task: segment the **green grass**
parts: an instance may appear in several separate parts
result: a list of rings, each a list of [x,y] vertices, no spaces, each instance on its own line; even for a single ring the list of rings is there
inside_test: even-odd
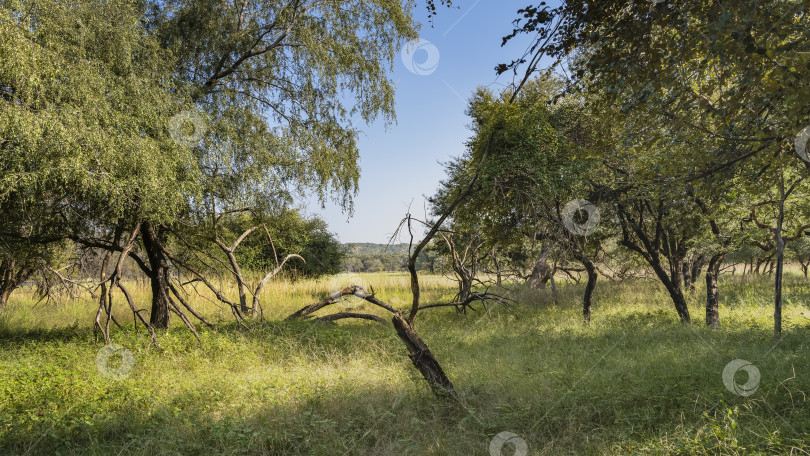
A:
[[[491,438],[502,431],[514,432],[527,441],[529,455],[576,454],[799,454],[810,445],[810,359],[808,345],[810,283],[795,274],[786,278],[785,335],[777,344],[772,337],[770,283],[767,277],[725,277],[721,284],[721,330],[703,328],[702,290],[689,295],[694,326],[681,326],[665,293],[653,283],[598,284],[591,327],[581,325],[579,301],[583,286],[562,284],[556,305],[547,293],[517,289],[518,304],[460,316],[450,309],[429,310],[419,316],[416,327],[450,377],[462,399],[462,406],[437,402],[409,360],[392,327],[369,322],[345,321],[335,325],[283,321],[284,316],[330,291],[331,281],[276,282],[264,299],[267,322],[247,331],[236,328],[227,311],[197,296],[193,302],[217,323],[215,329],[200,329],[201,345],[177,323],[159,338],[159,349],[146,349],[149,337],[143,332],[113,330],[113,341],[132,351],[136,362],[128,378],[114,381],[101,375],[94,362],[102,343],[94,339],[91,323],[94,304],[86,301],[34,305],[27,293],[18,293],[0,320],[0,454],[25,454],[410,455],[488,455]],[[758,391],[746,398],[727,391],[720,376],[725,365],[738,357],[752,362],[762,374]],[[386,302],[405,308],[410,300],[405,275],[376,274],[362,276]],[[452,284],[436,276],[425,279],[426,301],[452,298]],[[141,306],[147,306],[147,289],[138,286],[135,294]],[[118,301],[120,321],[131,323],[132,317]],[[734,378],[744,384],[745,373]]]

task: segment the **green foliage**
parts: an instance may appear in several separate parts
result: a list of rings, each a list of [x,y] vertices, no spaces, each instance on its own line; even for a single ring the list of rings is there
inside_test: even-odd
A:
[[[597,134],[599,130],[579,97],[561,97],[562,82],[552,76],[530,80],[515,97],[508,90],[497,95],[486,89],[479,89],[470,102],[468,113],[473,121],[473,136],[468,143],[468,153],[447,164],[447,179],[431,199],[433,216],[442,213],[478,171],[479,178],[476,190],[460,204],[448,222],[458,245],[468,245],[471,239],[481,236],[481,252],[476,255],[500,260],[498,269],[510,269],[522,276],[537,260],[539,244],[547,240],[568,242],[570,234],[563,225],[562,208],[571,200],[588,198],[599,204],[599,199],[590,196],[595,193],[595,182],[601,182],[605,175],[600,166],[600,154],[609,142]],[[450,251],[439,238],[433,247],[446,256]],[[598,249],[598,235],[581,241]],[[563,251],[558,260],[567,259]]]
[[[199,160],[204,176],[204,197],[193,206],[200,211],[209,211],[212,199],[223,211],[248,205],[260,211],[291,202],[292,194],[311,191],[323,201],[331,194],[346,208],[351,209],[351,197],[356,190],[359,174],[356,138],[358,133],[352,118],[369,123],[381,115],[386,123],[394,120],[394,89],[388,73],[403,42],[417,36],[409,9],[398,1],[251,1],[235,4],[206,0],[155,2],[149,22],[164,46],[177,57],[173,75],[187,88],[196,105],[207,114],[207,133],[201,145]]]
[[[301,255],[305,261],[292,260],[286,268],[293,277],[315,277],[334,274],[342,270],[341,265],[346,254],[345,249],[328,230],[325,222],[317,217],[304,217],[299,210],[290,209],[257,217],[245,214],[225,215],[220,222],[221,233],[227,242],[231,242],[251,227],[260,227],[243,240],[235,252],[242,270],[259,272],[273,270],[286,255],[293,254]],[[201,243],[202,248],[206,243]]]
[[[35,212],[44,204],[70,222],[92,215],[95,220],[114,220],[128,216],[158,221],[174,219],[185,204],[185,198],[195,192],[195,166],[189,166],[190,153],[173,142],[163,127],[179,101],[172,93],[171,81],[166,78],[170,57],[139,24],[142,12],[136,4],[125,0],[108,2],[84,1],[57,2],[30,0],[4,3],[0,9],[0,57],[4,63],[0,72],[0,171],[0,203],[10,200]],[[48,213],[55,224],[62,220]]]
[[[799,131],[810,123],[810,90],[802,83],[801,70],[807,68],[809,16],[806,2],[779,0],[760,1],[738,0],[727,2],[629,2],[609,0],[594,5],[585,1],[568,1],[555,8],[545,7],[532,10],[519,20],[518,33],[532,34],[537,44],[531,51],[557,57],[572,56],[572,86],[591,94],[599,94],[599,104],[632,117],[630,121],[638,140],[659,151],[647,150],[664,178],[683,174],[697,178],[710,170],[726,169],[751,160],[750,179],[764,165],[775,159],[800,163],[791,143]],[[668,145],[689,144],[672,157]],[[548,39],[548,46],[539,46]]]

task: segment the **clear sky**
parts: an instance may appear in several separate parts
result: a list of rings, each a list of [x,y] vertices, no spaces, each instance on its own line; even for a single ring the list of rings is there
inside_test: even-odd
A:
[[[440,8],[431,25],[427,19],[427,12],[423,4],[415,10],[416,18],[423,23],[419,39],[428,41],[419,49],[405,48],[395,63],[392,79],[396,82],[396,103],[397,123],[386,128],[382,122],[364,127],[359,143],[361,175],[352,218],[330,203],[324,209],[314,200],[307,203],[306,212],[319,215],[327,221],[330,231],[336,233],[341,242],[363,242],[386,243],[410,207],[412,213],[420,218],[424,215],[425,201],[424,196],[433,194],[445,175],[441,163],[465,152],[464,144],[470,136],[469,119],[465,114],[468,99],[477,86],[488,86],[497,91],[513,81],[509,72],[496,79],[494,68],[498,63],[507,63],[522,55],[528,42],[526,37],[501,47],[502,37],[513,30],[512,21],[518,17],[517,10],[530,4],[531,0],[457,0],[459,8]]]

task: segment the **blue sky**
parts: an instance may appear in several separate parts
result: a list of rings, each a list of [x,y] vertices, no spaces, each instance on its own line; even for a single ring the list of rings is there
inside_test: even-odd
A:
[[[440,8],[431,27],[423,4],[415,10],[416,18],[423,23],[419,38],[431,44],[406,54],[405,61],[412,65],[412,72],[400,58],[395,63],[392,78],[397,84],[396,101],[397,123],[387,128],[380,122],[364,127],[359,143],[361,174],[354,214],[351,218],[332,203],[322,208],[313,200],[307,204],[306,212],[318,215],[327,221],[330,231],[335,232],[341,242],[365,242],[386,243],[409,208],[414,215],[423,218],[425,205],[424,195],[432,195],[445,175],[441,163],[465,152],[464,144],[470,136],[469,119],[465,114],[467,100],[478,86],[487,86],[497,91],[512,82],[511,72],[496,78],[494,70],[496,64],[509,62],[523,53],[529,39],[523,38],[501,48],[502,37],[511,32],[517,10],[530,4],[531,0],[458,0],[458,8]]]

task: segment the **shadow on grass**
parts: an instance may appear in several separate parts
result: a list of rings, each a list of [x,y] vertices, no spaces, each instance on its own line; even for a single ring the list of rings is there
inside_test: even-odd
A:
[[[462,397],[463,406],[437,403],[401,354],[406,383],[389,384],[384,380],[359,387],[347,381],[312,390],[290,391],[279,397],[273,386],[254,385],[256,390],[240,399],[241,406],[220,402],[220,394],[228,383],[200,384],[197,389],[168,396],[160,403],[147,403],[128,397],[102,404],[80,405],[81,413],[66,413],[61,420],[7,424],[0,446],[1,454],[114,454],[323,455],[348,454],[381,455],[486,455],[490,438],[505,430],[525,437],[533,454],[593,454],[730,453],[741,450],[781,453],[809,436],[810,426],[799,391],[808,391],[807,363],[790,383],[791,360],[802,361],[807,339],[792,331],[777,348],[772,347],[767,332],[694,330],[680,326],[662,329],[648,326],[648,318],[616,318],[609,326],[588,329],[588,338],[572,332],[534,334],[525,332],[466,341],[439,339],[434,350],[445,355],[447,369]],[[757,395],[748,398],[732,395],[722,384],[721,373],[726,361],[742,356],[754,361],[764,375]],[[353,332],[345,328],[323,328],[323,332]],[[298,324],[280,330],[298,332]],[[317,339],[327,345],[338,339]]]
[[[362,355],[370,362],[397,367],[395,378],[379,377],[358,385],[350,374],[324,386],[305,377],[292,383],[299,389],[260,383],[251,373],[267,366],[255,365],[243,372],[221,371],[239,378],[236,387],[250,388],[239,394],[226,379],[198,383],[193,390],[153,397],[136,382],[115,386],[121,394],[78,405],[59,419],[30,415],[0,423],[0,454],[213,454],[324,455],[347,454],[463,455],[486,454],[490,438],[502,431],[519,433],[529,444],[531,454],[673,454],[784,453],[810,438],[807,393],[810,389],[807,327],[792,327],[777,344],[769,329],[726,321],[720,330],[678,324],[673,311],[653,307],[650,311],[596,314],[592,326],[585,328],[576,319],[575,304],[536,306],[529,304],[462,317],[449,310],[423,314],[415,326],[459,390],[464,405],[450,406],[436,402],[406,356],[406,350],[390,326],[367,322],[321,324],[309,321],[273,321],[246,331],[227,323],[202,332],[203,346],[246,345],[245,351],[281,346],[283,357],[264,361],[285,368],[283,356],[304,358],[313,376],[335,356],[345,359]],[[92,330],[68,328],[50,331],[0,332],[0,344],[5,352],[26,341],[56,345],[64,341],[89,343]],[[758,391],[750,397],[736,396],[725,387],[721,374],[728,361],[740,358],[752,362],[762,374]],[[225,362],[215,350],[194,350],[199,346],[190,334],[173,329],[171,340],[163,339],[169,351],[176,345],[211,367]],[[171,371],[172,364],[156,364]],[[221,399],[231,393],[231,402]]]

